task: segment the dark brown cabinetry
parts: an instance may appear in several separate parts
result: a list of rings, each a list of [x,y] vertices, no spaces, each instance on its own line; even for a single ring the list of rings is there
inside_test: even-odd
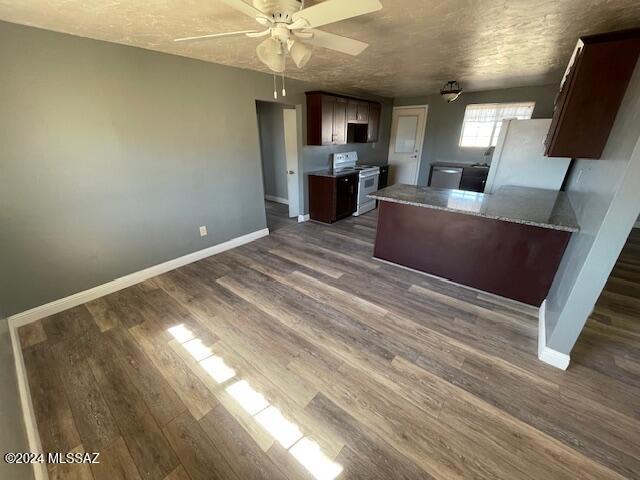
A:
[[[373,103],[369,105],[368,118],[368,131],[367,142],[372,143],[378,141],[379,137],[380,124],[381,112],[381,105],[377,103]]]
[[[600,159],[640,52],[640,29],[623,31],[590,36],[581,38],[576,47],[572,60],[557,97],[551,126],[545,143],[547,156]]]
[[[353,123],[357,122],[358,114],[358,106],[357,101],[351,100],[349,100],[347,106],[347,122]]]
[[[347,123],[361,123],[365,124],[369,123],[369,102],[365,102],[361,100],[354,100],[352,99],[347,101]]]
[[[386,188],[388,184],[388,178],[389,166],[387,165],[383,165],[385,166],[380,166],[380,171],[378,183],[378,189]]]
[[[321,98],[321,141],[323,145],[332,144],[345,144],[347,132],[347,104],[346,100],[335,97],[325,96]]]
[[[381,104],[322,92],[307,92],[307,145],[341,145],[349,143],[361,143],[374,142],[378,140]]]
[[[357,186],[358,178],[357,174],[352,174],[341,176],[333,176],[313,175],[309,175],[309,196],[310,218],[314,220],[327,223],[331,223],[342,218],[349,216],[356,210],[357,194]]]
[[[333,103],[333,121],[332,134],[333,143],[338,144],[346,144],[347,126],[346,118],[347,112],[347,103],[344,99],[336,98]]]
[[[464,167],[459,189],[466,191],[478,192],[483,193],[485,189],[486,182],[488,177],[489,168],[479,167]]]
[[[368,124],[369,112],[369,102],[349,99],[347,105],[347,123]]]

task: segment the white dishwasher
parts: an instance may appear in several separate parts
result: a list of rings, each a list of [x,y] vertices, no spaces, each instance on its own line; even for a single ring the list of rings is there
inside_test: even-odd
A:
[[[459,189],[463,172],[463,168],[436,166],[433,169],[430,185],[431,187],[447,189]]]

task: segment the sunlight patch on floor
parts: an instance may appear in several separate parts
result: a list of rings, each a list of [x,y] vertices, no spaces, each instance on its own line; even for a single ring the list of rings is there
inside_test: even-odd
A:
[[[277,407],[271,406],[255,415],[255,420],[286,449],[290,448],[304,436],[297,424],[293,423],[286,419]]]
[[[257,414],[266,408],[270,405],[263,395],[252,388],[246,380],[241,380],[226,388],[226,390],[240,405],[240,406],[252,416]]]
[[[182,345],[193,357],[198,362],[207,358],[213,355],[213,351],[209,347],[205,346],[199,338],[195,338],[184,343]]]
[[[308,437],[304,437],[289,449],[289,452],[318,480],[333,480],[343,471],[343,467],[326,456],[322,451],[319,445]]]
[[[303,434],[299,426],[286,418],[278,408],[270,404],[268,400],[245,380],[239,379],[224,389],[246,411],[252,416],[254,420],[294,457],[316,480],[333,480],[338,477],[343,470],[342,466],[323,453],[319,444]],[[211,348],[207,346],[198,338],[182,323],[167,330],[198,363],[203,370],[218,384],[222,384],[236,377],[236,371],[226,363],[222,357],[215,355]]]
[[[187,328],[186,328],[184,324],[180,324],[175,326],[168,329],[169,333],[181,344],[186,342],[195,338],[193,332]]]
[[[212,355],[199,362],[200,365],[216,382],[221,384],[234,377],[236,374],[235,370],[228,366],[220,356]]]

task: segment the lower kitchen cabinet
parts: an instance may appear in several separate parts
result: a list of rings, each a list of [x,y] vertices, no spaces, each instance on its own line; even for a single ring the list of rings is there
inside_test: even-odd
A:
[[[389,167],[388,165],[384,165],[379,167],[380,171],[378,183],[378,188],[379,190],[387,187],[388,183],[388,179]]]
[[[313,175],[309,175],[309,203],[310,219],[326,223],[332,223],[342,218],[348,217],[356,211],[358,175],[352,174],[334,177],[336,176]]]
[[[464,167],[459,189],[462,190],[483,193],[485,189],[486,183],[488,176],[489,168],[479,167]]]

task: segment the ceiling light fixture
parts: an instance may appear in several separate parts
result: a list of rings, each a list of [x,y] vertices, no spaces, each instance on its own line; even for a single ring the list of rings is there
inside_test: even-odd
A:
[[[302,69],[309,61],[313,53],[309,46],[321,47],[354,56],[358,55],[368,47],[367,43],[316,29],[318,27],[375,12],[383,8],[379,0],[325,0],[305,9],[305,0],[253,0],[252,5],[245,0],[221,0],[225,3],[248,16],[252,17],[267,30],[246,30],[176,38],[174,42],[189,42],[231,37],[240,35],[252,38],[270,36],[256,47],[256,53],[259,59],[263,63],[274,73],[274,99],[278,99],[277,81],[276,74],[282,74],[282,95],[286,96],[284,73],[286,66],[287,54],[289,54],[297,67]]]
[[[308,62],[311,56],[310,46],[324,48],[354,56],[359,55],[368,47],[367,43],[316,29],[322,26],[376,12],[383,8],[379,0],[323,0],[305,9],[305,0],[254,0],[250,2],[246,0],[221,0],[242,13],[255,19],[265,30],[246,30],[176,38],[174,42],[191,42],[238,36],[253,38],[270,37],[263,41],[256,49],[259,59],[275,73],[282,73],[286,65],[286,55],[290,53],[296,65],[301,68]]]
[[[285,56],[283,51],[282,44],[279,40],[273,37],[269,37],[256,47],[256,51],[258,58],[274,72],[281,73],[285,71]]]
[[[289,50],[291,57],[298,68],[303,68],[307,64],[310,59],[312,55],[312,51],[303,43],[299,41],[289,41]]]
[[[448,81],[443,87],[440,92],[440,93],[443,98],[447,103],[451,103],[458,99],[458,97],[462,94],[462,90],[459,85],[457,81]]]

